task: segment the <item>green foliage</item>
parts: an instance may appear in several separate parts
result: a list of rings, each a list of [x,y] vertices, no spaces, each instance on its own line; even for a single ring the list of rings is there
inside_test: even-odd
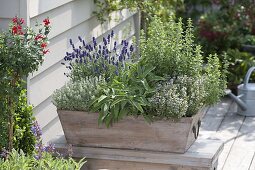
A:
[[[152,65],[156,67],[154,71],[157,75],[163,76],[167,75],[168,76],[173,77],[181,75],[194,76],[202,74],[202,62],[203,64],[201,47],[194,44],[194,39],[192,21],[188,19],[188,25],[185,31],[183,30],[183,26],[181,18],[176,24],[172,18],[168,23],[163,23],[159,18],[155,18],[149,27],[148,36],[146,41],[144,36],[142,36],[140,49],[141,53],[141,62],[145,65]]]
[[[66,159],[59,157],[54,157],[50,154],[45,152],[44,154],[43,152],[43,158],[37,161],[34,157],[26,155],[22,152],[22,150],[19,152],[15,150],[11,150],[13,151],[7,156],[9,157],[5,160],[0,158],[0,169],[3,170],[80,170],[82,166],[85,162],[83,158],[78,162],[77,162],[71,158]]]
[[[13,128],[14,136],[14,148],[17,150],[23,150],[25,154],[30,154],[34,151],[35,138],[31,131],[32,124],[34,119],[32,109],[33,109],[31,105],[27,105],[26,90],[22,90],[19,96],[19,99],[16,106],[14,114],[14,130]],[[7,114],[1,114],[0,117],[1,121],[0,136],[1,136],[0,141],[0,150],[3,148],[7,147],[8,138],[8,134],[6,133],[8,126],[7,128],[8,123]],[[0,103],[4,105],[4,107],[7,107],[7,104],[3,102]],[[6,110],[8,109],[3,109]]]
[[[255,35],[245,35],[243,39],[242,43],[247,45],[251,45],[255,46]]]
[[[113,123],[118,121],[122,118],[127,115],[131,115],[136,116],[142,115],[146,120],[151,121],[151,117],[144,111],[144,107],[149,106],[150,104],[147,99],[155,90],[149,85],[155,83],[155,81],[164,79],[151,73],[154,67],[145,66],[141,66],[140,63],[130,64],[130,70],[125,70],[122,72],[120,72],[120,75],[115,77],[115,79],[107,84],[101,87],[102,91],[101,95],[97,97],[93,103],[92,107],[94,111],[99,111],[100,114],[99,119],[99,123],[105,123],[109,127]]]
[[[222,66],[221,65],[220,61],[217,55],[215,54],[214,56],[210,55],[207,59],[208,61],[205,70],[206,75],[205,79],[205,86],[207,93],[206,99],[205,103],[209,105],[213,104],[218,101],[219,101],[220,97],[225,95],[224,89],[226,89],[226,76],[228,64],[227,61],[223,66],[223,70],[222,72],[220,71]],[[226,54],[225,54],[223,58],[226,58]]]
[[[154,119],[171,119],[175,118],[188,117],[193,115],[197,113],[202,107],[205,103],[205,98],[207,93],[204,86],[205,81],[203,77],[199,79],[185,76],[181,76],[175,79],[172,79],[158,83],[157,88],[157,92],[150,99],[151,104],[152,102],[152,106],[148,112],[154,113]]]
[[[203,14],[207,11],[212,10],[213,5],[216,6],[218,5],[220,0],[184,0],[182,5],[177,7],[176,12],[176,16],[184,18],[185,20],[189,18],[191,18],[196,22],[202,14]]]
[[[242,52],[237,49],[231,49],[227,50],[227,58],[229,62],[228,77],[228,79],[229,85],[239,84],[244,81],[243,80],[249,68],[255,65],[255,61],[254,56],[246,52]]]
[[[33,115],[33,108],[31,105],[27,105],[27,101],[26,92],[24,89],[19,96],[19,101],[15,110],[14,119],[14,148],[17,150],[23,150],[24,153],[28,154],[32,154],[33,150],[34,150],[35,140],[36,140],[32,132],[31,133],[31,128],[35,119]]]
[[[217,102],[223,94],[226,82],[225,72],[227,65],[222,67],[216,54],[214,57],[210,56],[205,60],[209,60],[204,69],[202,52],[200,46],[195,44],[193,30],[192,21],[188,20],[186,29],[184,31],[181,19],[177,23],[172,19],[167,23],[163,23],[158,17],[152,22],[149,28],[147,40],[143,37],[140,44],[141,58],[142,65],[152,65],[156,67],[154,71],[155,75],[166,76],[174,79],[172,85],[168,83],[161,85],[162,87],[151,100],[153,103],[157,114],[162,116],[170,117],[172,116],[177,118],[183,116],[189,116],[195,114],[200,109],[202,105],[208,105]],[[168,89],[170,93],[166,93],[166,89]],[[164,111],[170,113],[160,113]]]
[[[201,16],[199,24],[199,28],[198,30],[201,43],[204,47],[206,53],[210,53],[226,51],[230,48],[236,48],[240,49],[241,45],[246,35],[255,35],[255,24],[254,26],[255,19],[254,15],[255,9],[255,3],[250,1],[237,0],[230,3],[226,0],[222,0],[219,4],[219,9],[210,11]]]
[[[82,79],[78,81],[74,81],[68,82],[65,86],[60,89],[55,91],[53,95],[53,104],[57,106],[58,110],[59,109],[65,110],[63,109],[72,110],[76,110],[89,111],[89,107],[92,101],[98,93],[99,89],[98,89],[100,84],[104,84],[105,83],[104,78],[98,77],[100,78],[94,77],[88,77]]]
[[[8,134],[6,133],[7,131],[7,108],[6,101],[1,101],[0,102],[0,109],[1,107],[0,114],[0,150],[2,150],[5,146],[6,148],[6,146],[8,142]],[[1,97],[0,99],[1,100]]]
[[[174,16],[176,8],[182,6],[183,4],[183,0],[124,0],[126,1],[122,0],[121,1],[117,0],[103,0],[105,1],[98,0],[94,0],[95,3],[97,7],[97,10],[93,12],[97,17],[99,21],[104,22],[109,18],[109,14],[114,11],[118,11],[123,9],[126,8],[132,10],[137,10],[141,11],[141,29],[145,30],[146,33],[147,26],[150,22],[151,18],[155,16],[155,15],[166,21],[168,20],[169,16]]]

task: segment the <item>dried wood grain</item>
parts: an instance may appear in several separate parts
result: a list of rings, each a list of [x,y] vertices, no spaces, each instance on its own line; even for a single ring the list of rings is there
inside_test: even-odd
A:
[[[98,127],[98,113],[90,113],[74,111],[59,111],[58,112],[65,135],[68,143],[78,146],[100,147],[111,148],[137,149],[146,150],[163,151],[184,153],[196,139],[192,130],[193,125],[198,129],[197,121],[201,118],[202,112],[200,112],[192,117],[183,118],[176,122],[172,121],[164,121],[164,120],[152,122],[151,124],[147,123],[144,119],[140,117],[136,118],[131,117],[127,117],[117,123],[113,124],[113,126],[109,128],[102,126]]]

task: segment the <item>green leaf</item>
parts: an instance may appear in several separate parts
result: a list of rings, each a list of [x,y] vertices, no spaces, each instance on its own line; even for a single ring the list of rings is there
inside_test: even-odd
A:
[[[120,98],[116,100],[111,103],[110,107],[114,107],[115,105],[121,103],[119,102],[123,103],[121,102],[126,101],[128,100],[125,98]]]
[[[150,88],[148,83],[146,79],[142,79],[144,80],[141,80],[141,82],[146,90],[150,90],[148,89]]]
[[[141,105],[135,101],[133,101],[131,100],[132,105],[136,107],[135,108],[141,112],[142,114],[144,111]]]
[[[97,100],[98,104],[99,103],[108,97],[105,95],[101,95]]]

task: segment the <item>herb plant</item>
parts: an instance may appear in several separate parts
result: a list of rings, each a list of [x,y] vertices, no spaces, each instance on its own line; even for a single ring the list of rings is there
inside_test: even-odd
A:
[[[218,101],[223,94],[223,89],[225,89],[226,80],[226,73],[221,71],[226,69],[226,64],[223,69],[216,55],[207,57],[208,63],[204,65],[201,47],[195,44],[193,30],[192,21],[188,20],[186,29],[183,29],[182,21],[180,19],[177,23],[172,19],[167,23],[163,23],[159,18],[155,18],[148,29],[149,33],[147,39],[143,36],[140,43],[141,59],[142,64],[147,65],[152,65],[156,67],[153,72],[157,75],[168,77],[173,81],[172,83],[166,82],[161,82],[159,85],[160,87],[155,95],[150,100],[153,104],[151,109],[155,111],[160,117],[172,117],[179,118],[183,116],[191,116],[196,113],[204,105],[212,104]]]
[[[25,153],[21,151],[19,152],[15,150],[11,150],[13,151],[8,155],[8,159],[4,160],[5,159],[0,159],[0,169],[13,170],[29,170],[33,169],[35,170],[39,169],[48,170],[66,170],[70,169],[75,170],[80,170],[83,164],[85,163],[83,159],[78,162],[77,162],[71,158],[66,159],[59,157],[54,157],[50,154],[46,152],[44,153],[43,154],[43,159],[37,160],[33,157],[25,154]]]
[[[200,110],[202,106],[212,104],[218,101],[223,94],[226,82],[225,71],[227,64],[221,65],[217,55],[207,57],[207,63],[204,63],[201,47],[194,42],[194,38],[192,21],[188,20],[188,26],[184,28],[181,18],[177,23],[171,17],[168,22],[164,22],[159,18],[155,17],[151,22],[148,28],[148,35],[142,34],[139,48],[140,56],[134,56],[130,57],[133,50],[133,44],[129,48],[125,41],[122,41],[121,54],[111,48],[106,53],[106,47],[99,47],[93,37],[92,45],[87,44],[80,38],[84,46],[77,49],[72,45],[75,51],[64,56],[67,61],[66,67],[72,71],[66,75],[70,77],[73,84],[67,86],[59,91],[55,98],[58,108],[64,107],[66,100],[60,96],[64,96],[70,92],[71,96],[79,96],[78,93],[84,93],[83,91],[79,90],[79,85],[68,92],[66,89],[75,85],[88,76],[95,77],[101,76],[105,81],[105,83],[99,83],[95,90],[97,91],[92,98],[90,93],[85,93],[85,101],[77,102],[81,99],[71,99],[78,104],[76,108],[88,111],[92,110],[100,113],[98,123],[104,123],[108,127],[121,119],[125,116],[142,116],[149,122],[160,119],[172,119],[190,116],[194,115]],[[105,46],[109,46],[110,42],[104,37],[103,42]],[[80,55],[87,50],[86,55]],[[85,85],[85,91],[90,88]],[[91,107],[88,107],[88,103],[91,103]],[[104,53],[99,50],[105,49]],[[109,33],[109,40],[112,36]]]
[[[71,72],[70,74],[66,73],[65,74],[70,77],[72,81],[76,81],[80,80],[85,77],[90,76],[103,76],[108,81],[113,77],[118,74],[119,70],[123,68],[126,65],[124,64],[126,60],[130,60],[133,54],[134,49],[133,45],[129,45],[129,42],[123,39],[120,44],[113,40],[114,36],[113,30],[108,36],[103,38],[103,42],[99,43],[97,42],[95,37],[92,38],[92,43],[90,44],[85,42],[80,36],[78,37],[82,46],[76,47],[70,38],[70,45],[74,48],[72,53],[67,52],[64,58],[65,62],[61,63],[67,67]]]
[[[137,116],[142,115],[146,120],[151,121],[151,117],[144,111],[144,107],[149,106],[150,104],[147,98],[149,96],[155,91],[149,84],[153,84],[154,82],[160,80],[164,79],[151,73],[151,71],[155,68],[146,66],[141,66],[139,62],[134,64],[130,64],[130,70],[126,70],[122,72],[117,76],[112,81],[105,85],[101,87],[102,89],[102,94],[94,100],[93,104],[93,108],[95,111],[99,111],[100,114],[99,119],[99,123],[104,123],[108,126],[115,122],[116,122],[125,116],[130,115]]]
[[[92,100],[94,100],[96,95],[99,93],[99,85],[105,83],[104,79],[101,77],[86,77],[79,81],[72,81],[68,82],[65,86],[60,89],[55,91],[53,97],[53,101],[54,105],[56,105],[58,109],[62,109],[63,110],[65,109],[72,110],[89,111],[89,108]]]

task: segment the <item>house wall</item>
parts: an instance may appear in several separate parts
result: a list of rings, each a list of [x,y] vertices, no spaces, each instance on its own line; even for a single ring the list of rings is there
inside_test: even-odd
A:
[[[68,79],[63,75],[66,70],[64,66],[60,64],[63,60],[66,51],[71,51],[69,44],[69,39],[71,38],[75,44],[79,44],[78,37],[79,36],[83,37],[88,42],[92,39],[92,35],[100,39],[111,31],[111,29],[114,29],[119,38],[122,37],[126,39],[131,39],[131,37],[135,35],[136,29],[139,29],[137,22],[138,14],[134,12],[130,12],[125,10],[111,14],[113,18],[111,21],[101,25],[93,14],[95,7],[93,0],[1,0],[0,5],[0,17],[3,22],[0,22],[0,28],[6,27],[6,24],[13,16],[18,15],[26,18],[27,24],[33,27],[37,21],[41,22],[44,18],[49,17],[51,22],[52,29],[49,35],[50,44],[49,45],[50,52],[46,57],[42,66],[40,66],[39,70],[30,75],[27,82],[28,94],[29,101],[34,107],[34,113],[43,131],[43,135],[44,141],[48,141],[48,139],[55,135],[59,121],[55,106],[51,103],[51,96],[55,89],[58,89],[62,87]],[[11,7],[14,10],[7,10]]]

